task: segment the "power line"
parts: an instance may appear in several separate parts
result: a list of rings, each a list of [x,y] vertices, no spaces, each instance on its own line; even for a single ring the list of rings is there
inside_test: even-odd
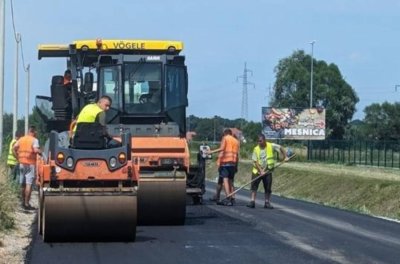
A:
[[[29,63],[27,67],[25,64],[24,54],[23,50],[22,37],[21,35],[20,38],[20,42],[21,50],[21,54],[23,66],[25,72],[28,72],[29,68]]]
[[[13,0],[10,0],[12,23],[14,36],[15,40],[17,43],[17,45],[20,45],[21,51],[21,55],[23,66],[24,71],[27,72],[28,70],[25,64],[24,54],[23,49],[22,38],[21,34],[18,34],[16,28],[15,24],[14,11],[13,4]]]
[[[14,35],[14,39],[15,37],[16,42],[18,42],[17,34],[15,25],[14,14],[13,4],[13,0],[10,1],[11,5],[10,4],[11,8],[12,23]]]

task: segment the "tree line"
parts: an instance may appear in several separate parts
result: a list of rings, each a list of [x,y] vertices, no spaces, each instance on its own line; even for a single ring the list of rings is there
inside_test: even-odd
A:
[[[364,109],[365,116],[363,120],[352,120],[356,110],[356,105],[359,101],[356,91],[343,77],[337,65],[313,58],[313,107],[322,107],[326,109],[326,131],[327,139],[382,140],[400,140],[400,103],[373,103]],[[311,56],[306,54],[303,50],[297,50],[287,57],[280,60],[274,70],[275,74],[275,80],[273,94],[266,106],[281,108],[309,108],[310,101]],[[231,120],[218,116],[204,118],[191,115],[186,119],[187,131],[196,131],[195,141],[219,141],[222,136],[223,129],[227,127],[240,129],[247,142],[254,142],[261,130],[261,119],[259,122],[247,121],[240,118]],[[32,113],[29,117],[29,124],[37,127],[40,139],[45,139],[45,125],[34,106]],[[9,142],[12,137],[12,114],[5,113],[3,117],[3,142]],[[17,126],[20,131],[24,131],[24,120],[20,119]],[[261,109],[255,109],[254,111],[261,111]]]
[[[32,110],[32,114],[30,114],[28,118],[28,122],[29,126],[34,126],[37,128],[40,144],[44,144],[45,139],[46,135],[46,126],[40,116],[35,106]],[[3,153],[8,151],[8,144],[12,139],[14,135],[12,135],[13,125],[13,114],[9,113],[4,113],[3,116]],[[25,122],[24,118],[22,118],[17,120],[17,131],[24,133],[25,129]]]
[[[326,109],[326,131],[327,139],[346,140],[400,140],[400,103],[373,103],[364,109],[365,116],[363,120],[352,120],[356,110],[356,105],[359,101],[356,91],[343,77],[337,65],[313,58],[313,98],[312,107],[321,107]],[[275,78],[273,93],[267,106],[279,108],[306,108],[310,107],[311,57],[302,50],[297,50],[287,57],[280,60],[274,70]],[[206,140],[213,141],[221,139],[223,127],[235,127],[241,130],[247,141],[253,141],[261,131],[261,122],[248,122],[242,119],[229,120],[218,116],[211,118],[200,118],[192,115],[187,120],[190,130],[197,132],[196,140]],[[261,109],[254,110],[261,113]]]
[[[359,101],[356,91],[353,88],[343,77],[337,65],[313,58],[313,96],[312,107],[322,107],[326,109],[326,131],[327,139],[397,140],[400,140],[400,103],[374,103],[368,106],[364,110],[365,116],[363,120],[352,121],[354,115],[356,111],[356,105]],[[311,56],[306,54],[303,50],[298,50],[288,57],[281,59],[274,70],[276,76],[276,80],[274,84],[274,93],[268,105],[272,107],[291,108],[295,107],[306,108],[310,107]]]

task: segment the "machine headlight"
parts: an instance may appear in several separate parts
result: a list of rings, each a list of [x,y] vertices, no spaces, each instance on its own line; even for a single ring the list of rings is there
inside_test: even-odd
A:
[[[58,163],[61,164],[64,162],[65,157],[63,153],[61,152],[59,152],[56,157]]]
[[[66,163],[69,168],[72,168],[74,164],[74,161],[72,157],[68,157],[66,160]]]
[[[120,164],[124,164],[126,161],[126,154],[122,152],[118,155],[118,160]]]
[[[117,159],[115,157],[111,157],[109,161],[110,166],[111,168],[115,168],[117,163]]]

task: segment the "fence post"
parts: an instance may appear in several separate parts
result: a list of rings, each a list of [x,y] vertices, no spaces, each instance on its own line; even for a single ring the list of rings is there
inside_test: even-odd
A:
[[[378,159],[377,164],[378,168],[380,165],[380,145],[378,141],[376,148],[378,157],[376,158]]]
[[[340,162],[340,150],[339,147],[337,147],[337,161],[338,163]],[[337,142],[336,142],[337,143]],[[338,144],[337,144],[338,145]]]
[[[373,166],[373,146],[372,146],[374,142],[371,142],[370,149],[371,154],[370,157],[370,165]]]
[[[387,152],[386,145],[386,141],[384,141],[384,166],[385,168],[387,164],[386,160],[387,156],[386,150]]]
[[[327,159],[330,160],[331,160],[330,150],[331,148],[330,140],[326,141],[328,142],[328,155]]]
[[[350,158],[351,160],[351,146],[349,143],[348,148],[348,163],[350,164],[351,163]]]
[[[391,158],[392,162],[392,166],[391,166],[393,169],[394,165],[394,149],[392,146],[391,150],[392,156]]]

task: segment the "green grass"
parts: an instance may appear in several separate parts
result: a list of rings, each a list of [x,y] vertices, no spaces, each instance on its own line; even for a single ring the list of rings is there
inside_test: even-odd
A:
[[[274,173],[273,186],[273,193],[281,196],[299,199],[353,211],[396,219],[400,219],[400,174],[399,170],[393,170],[378,168],[372,168],[320,163],[290,162],[276,169]],[[251,162],[247,161],[242,161],[239,166],[239,170],[235,179],[235,186],[237,187],[242,185],[250,180]],[[214,181],[217,173],[215,162],[209,161],[207,164],[207,178]],[[263,191],[262,186],[258,191]]]
[[[8,230],[14,228],[15,224],[15,220],[13,216],[13,213],[16,207],[17,202],[17,190],[14,184],[9,181],[6,170],[4,164],[0,168],[0,233]]]

